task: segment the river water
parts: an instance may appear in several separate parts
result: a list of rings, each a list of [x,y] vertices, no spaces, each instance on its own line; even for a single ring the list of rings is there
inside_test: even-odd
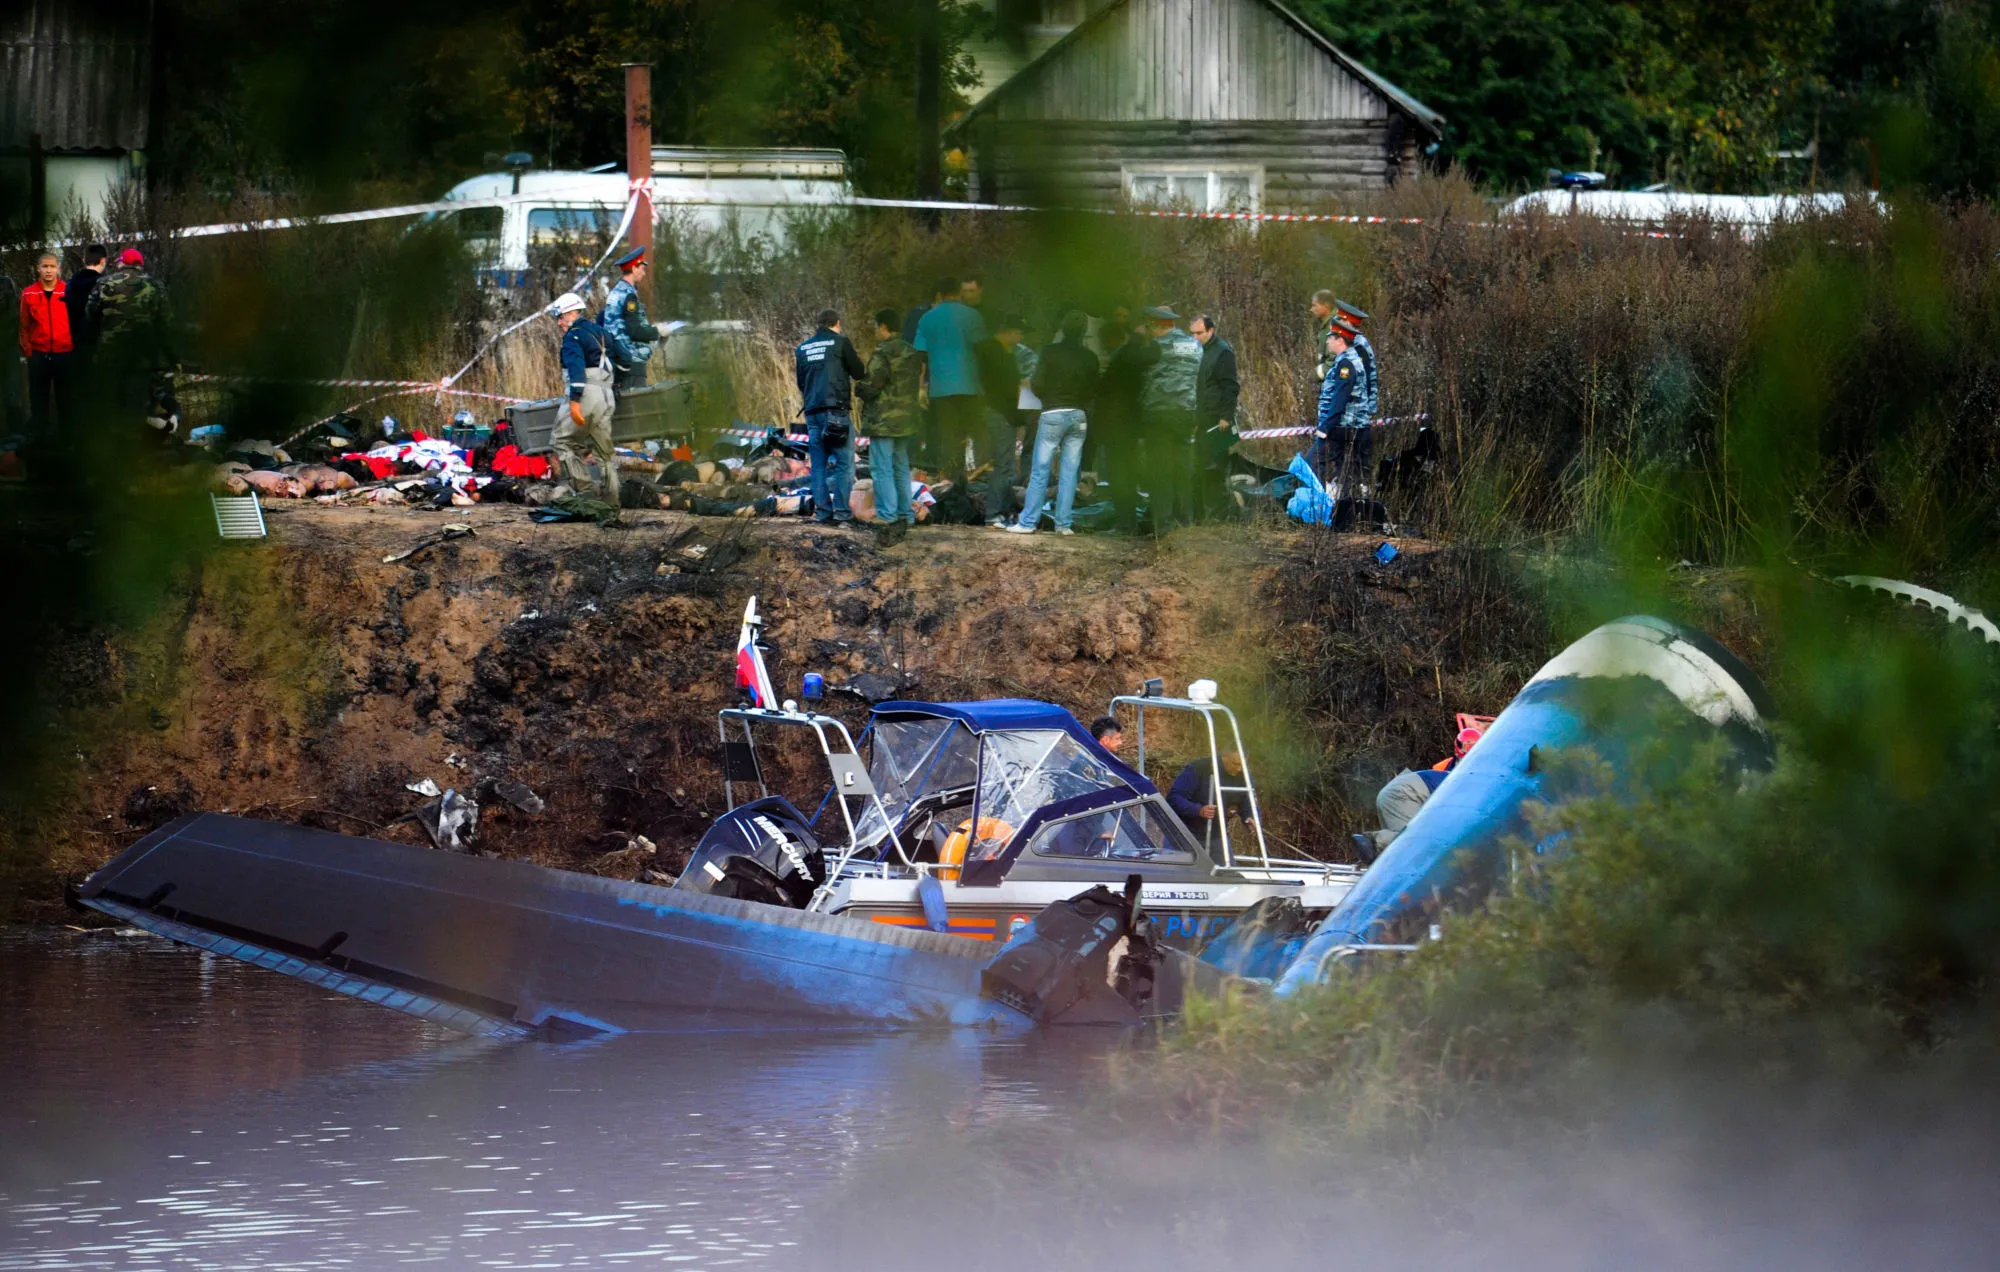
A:
[[[1983,1070],[1938,1089],[1874,1084],[1774,1101],[1770,1085],[1731,1097],[1701,1079],[1636,1086],[1590,1132],[1468,1137],[1420,1162],[1390,1154],[1362,1163],[1283,1141],[1192,1136],[1104,1098],[1108,1038],[1083,1030],[1013,1040],[972,1033],[730,1033],[619,1037],[568,1045],[476,1041],[267,972],[134,934],[0,929],[0,1269],[600,1268],[646,1266],[1038,1272],[1416,1266],[1429,1269],[1956,1268],[1991,1266],[2000,1235],[2000,1125]]]
[[[735,1033],[613,1038],[563,1046],[475,1041],[275,975],[138,934],[0,932],[0,1269],[195,1267],[376,1267],[425,1263],[502,1268],[802,1263],[829,1206],[870,1195],[870,1164],[905,1161],[914,1148],[999,1127],[1045,1123],[1086,1092],[1103,1039],[1011,1040],[976,1034]]]

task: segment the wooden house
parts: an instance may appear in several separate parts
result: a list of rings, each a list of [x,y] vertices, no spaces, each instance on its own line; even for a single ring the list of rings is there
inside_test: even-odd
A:
[[[1172,204],[1205,210],[1296,212],[1322,209],[1334,195],[1380,188],[1419,171],[1425,150],[1441,133],[1443,117],[1344,53],[1306,20],[1275,0],[1113,0],[1081,21],[979,101],[950,128],[949,139],[970,152],[976,197],[992,201]]]
[[[0,20],[0,204],[13,214],[5,230],[34,239],[78,209],[100,220],[119,185],[142,177],[151,114],[152,0],[106,0],[88,5],[69,0],[23,0]]]

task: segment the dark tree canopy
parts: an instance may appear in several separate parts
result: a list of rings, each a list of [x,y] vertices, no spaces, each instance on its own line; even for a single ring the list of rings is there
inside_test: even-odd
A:
[[[1755,191],[1902,180],[1945,194],[1995,194],[2000,188],[2000,7],[1996,0],[1502,0],[1378,0],[1364,7],[1332,0],[1307,0],[1307,11],[1344,48],[1450,117],[1450,133],[1440,150],[1484,180],[1504,186],[1538,185],[1549,168],[1597,167],[1625,187],[1663,181],[1694,190]]]
[[[157,0],[154,171],[168,186],[223,195],[243,187],[342,197],[359,184],[431,193],[517,149],[544,165],[576,168],[623,159],[621,62],[652,63],[658,143],[837,146],[853,157],[862,187],[886,194],[911,190],[916,170],[917,33],[923,0],[445,0],[415,6],[383,0]],[[1547,168],[1599,167],[1623,187],[1667,180],[1684,189],[1739,191],[1904,183],[1951,196],[2000,194],[2000,0],[1372,0],[1297,0],[1303,12],[1348,51],[1449,116],[1441,155],[1497,187],[1540,185]],[[996,22],[983,7],[944,3],[944,112],[960,110],[972,76],[965,41]],[[1002,28],[1024,12],[1012,0],[997,7]]]

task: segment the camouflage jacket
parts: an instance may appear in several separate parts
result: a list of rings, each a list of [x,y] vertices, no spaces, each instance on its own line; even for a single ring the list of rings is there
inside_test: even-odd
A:
[[[597,322],[610,339],[610,349],[616,370],[628,374],[641,369],[654,353],[653,344],[660,336],[635,288],[629,281],[621,279],[607,295],[606,304]]]
[[[862,401],[861,434],[873,437],[909,437],[919,432],[922,418],[919,395],[922,358],[908,341],[893,336],[878,343],[869,358],[866,378],[855,387]]]
[[[161,357],[165,355],[166,310],[164,293],[153,278],[141,269],[121,267],[108,272],[93,290],[88,300],[86,310],[106,351],[116,357],[120,349]]]
[[[1160,357],[1148,368],[1141,395],[1142,413],[1185,412],[1192,414],[1197,408],[1197,385],[1202,346],[1189,332],[1176,328],[1157,339]]]

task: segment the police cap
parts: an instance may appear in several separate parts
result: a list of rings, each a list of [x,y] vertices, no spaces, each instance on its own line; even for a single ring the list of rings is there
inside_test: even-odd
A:
[[[1178,321],[1179,315],[1169,307],[1163,305],[1144,308],[1141,316],[1149,320],[1158,321]]]
[[[1352,304],[1343,300],[1335,300],[1334,305],[1335,310],[1356,326],[1369,318],[1368,314]]]
[[[1359,330],[1352,324],[1340,318],[1334,318],[1328,322],[1328,330],[1330,334],[1338,334],[1351,342],[1360,334]]]
[[[636,247],[616,259],[615,264],[622,272],[629,272],[638,265],[644,263],[647,249],[643,247]]]

